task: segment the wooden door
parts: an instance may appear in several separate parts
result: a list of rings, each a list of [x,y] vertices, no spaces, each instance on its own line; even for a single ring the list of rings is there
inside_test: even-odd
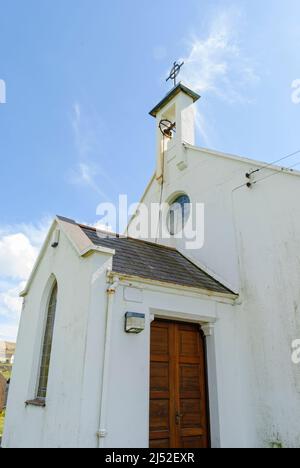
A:
[[[151,329],[150,395],[150,448],[208,448],[209,444],[207,408],[204,339],[199,325],[160,321],[153,321]]]

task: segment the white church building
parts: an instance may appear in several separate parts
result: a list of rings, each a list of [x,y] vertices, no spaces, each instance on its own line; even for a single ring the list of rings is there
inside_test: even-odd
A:
[[[300,173],[195,146],[195,119],[194,104],[200,97],[180,83],[150,113],[156,119],[157,139],[157,168],[141,200],[141,206],[129,223],[127,236],[111,236],[62,217],[55,219],[23,294],[24,301],[2,446],[6,448],[80,448],[213,448],[300,447],[300,366],[292,361],[293,344],[300,334]],[[201,245],[192,248],[180,234],[177,218],[179,208],[183,228],[197,204],[204,209],[204,223],[198,232]],[[152,204],[168,207],[160,211],[157,222],[158,237],[138,235],[145,207],[150,208]],[[169,236],[163,235],[163,225],[169,232]]]

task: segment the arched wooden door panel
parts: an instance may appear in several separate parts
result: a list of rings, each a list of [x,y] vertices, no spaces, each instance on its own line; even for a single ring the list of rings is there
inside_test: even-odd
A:
[[[150,394],[150,448],[209,448],[209,441],[207,406],[204,339],[198,325],[163,321],[153,321],[151,330]]]

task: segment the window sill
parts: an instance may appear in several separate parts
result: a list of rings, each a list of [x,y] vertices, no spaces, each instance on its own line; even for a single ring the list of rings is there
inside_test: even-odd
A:
[[[28,406],[34,406],[42,408],[45,408],[46,406],[46,401],[42,399],[38,399],[37,397],[37,399],[26,401],[25,404],[26,408]]]

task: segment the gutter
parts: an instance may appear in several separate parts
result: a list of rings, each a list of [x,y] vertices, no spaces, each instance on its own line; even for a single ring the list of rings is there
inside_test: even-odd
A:
[[[172,290],[176,293],[180,295],[194,295],[208,299],[212,299],[219,302],[231,304],[235,304],[239,298],[239,294],[234,292],[222,293],[196,287],[181,285],[177,283],[155,280],[140,276],[115,272],[111,272],[112,275],[118,275],[120,282],[126,282],[130,285],[133,283],[142,284],[143,288],[148,285],[150,287],[162,288]]]
[[[102,379],[101,404],[100,412],[100,416],[99,431],[97,432],[98,440],[98,448],[105,448],[105,439],[107,435],[107,405],[109,389],[109,376],[111,348],[112,320],[113,322],[113,307],[115,294],[120,282],[119,277],[115,276],[111,285],[107,289],[107,301],[106,324],[105,334],[104,353],[104,357]]]

